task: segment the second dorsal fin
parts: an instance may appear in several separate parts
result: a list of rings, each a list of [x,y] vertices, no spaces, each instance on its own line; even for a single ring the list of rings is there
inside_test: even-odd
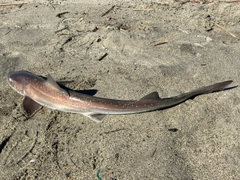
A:
[[[141,98],[140,100],[146,99],[150,99],[159,100],[161,99],[159,96],[158,92],[156,91],[153,92]]]

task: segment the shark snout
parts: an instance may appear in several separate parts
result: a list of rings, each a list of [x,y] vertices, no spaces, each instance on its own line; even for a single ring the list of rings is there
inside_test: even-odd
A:
[[[22,95],[24,95],[25,89],[25,85],[27,84],[26,80],[27,81],[26,75],[24,71],[17,71],[15,72],[9,72],[7,76],[7,81],[10,86],[15,90]]]
[[[7,76],[7,81],[11,87],[13,85],[13,81],[12,77],[14,73],[15,72],[9,72]]]

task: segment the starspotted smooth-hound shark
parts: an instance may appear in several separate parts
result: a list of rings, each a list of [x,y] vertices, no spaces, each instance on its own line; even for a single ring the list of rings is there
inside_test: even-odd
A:
[[[157,92],[153,92],[147,95],[140,99],[136,100],[119,100],[102,98],[80,93],[75,91],[60,87],[60,86],[49,74],[46,79],[40,76],[34,75],[33,73],[26,71],[17,71],[15,72],[10,72],[7,79],[10,86],[20,94],[24,96],[23,107],[28,114],[32,114],[38,110],[43,106],[45,106],[51,109],[67,112],[75,113],[79,113],[84,115],[88,117],[97,122],[102,122],[105,117],[109,114],[129,114],[146,112],[151,111],[168,108],[181,103],[185,101],[198,95],[220,91],[222,90],[232,82],[232,80],[222,82],[207,86],[202,87],[180,95],[168,98],[160,98]]]

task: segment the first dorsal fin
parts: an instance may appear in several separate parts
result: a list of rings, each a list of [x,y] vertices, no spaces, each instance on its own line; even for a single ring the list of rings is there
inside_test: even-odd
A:
[[[71,83],[75,82],[71,80],[72,81],[57,81],[57,84],[63,86],[65,86],[70,83]]]
[[[156,92],[153,92],[141,98],[140,100],[146,99],[150,99],[159,100],[161,99],[159,96],[158,92],[154,91]]]
[[[53,88],[62,93],[66,95],[69,95],[67,91],[61,88],[52,77],[50,74],[47,76],[47,81],[46,81],[51,87],[52,88]]]

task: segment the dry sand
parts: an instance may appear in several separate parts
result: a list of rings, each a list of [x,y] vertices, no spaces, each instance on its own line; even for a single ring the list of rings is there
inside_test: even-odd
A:
[[[60,112],[44,108],[30,118],[26,116],[21,106],[23,97],[18,94],[7,85],[6,76],[9,71],[20,70],[27,70],[43,76],[50,74],[57,80],[75,80],[68,87],[75,89],[98,89],[96,96],[118,99],[137,99],[153,91],[158,91],[161,97],[170,97],[203,86],[230,79],[234,81],[233,86],[238,85],[240,80],[240,41],[217,26],[217,24],[240,38],[240,2],[204,0],[199,1],[157,1],[161,3],[140,0],[104,1],[91,0],[87,3],[61,0],[35,0],[23,5],[0,6],[0,91],[1,95],[0,116],[0,179],[100,179],[104,180],[145,179],[202,179],[240,179],[240,88],[200,96],[169,109],[141,114],[108,116],[103,123],[96,123],[82,115]],[[169,41],[167,43],[154,46],[155,42]]]

